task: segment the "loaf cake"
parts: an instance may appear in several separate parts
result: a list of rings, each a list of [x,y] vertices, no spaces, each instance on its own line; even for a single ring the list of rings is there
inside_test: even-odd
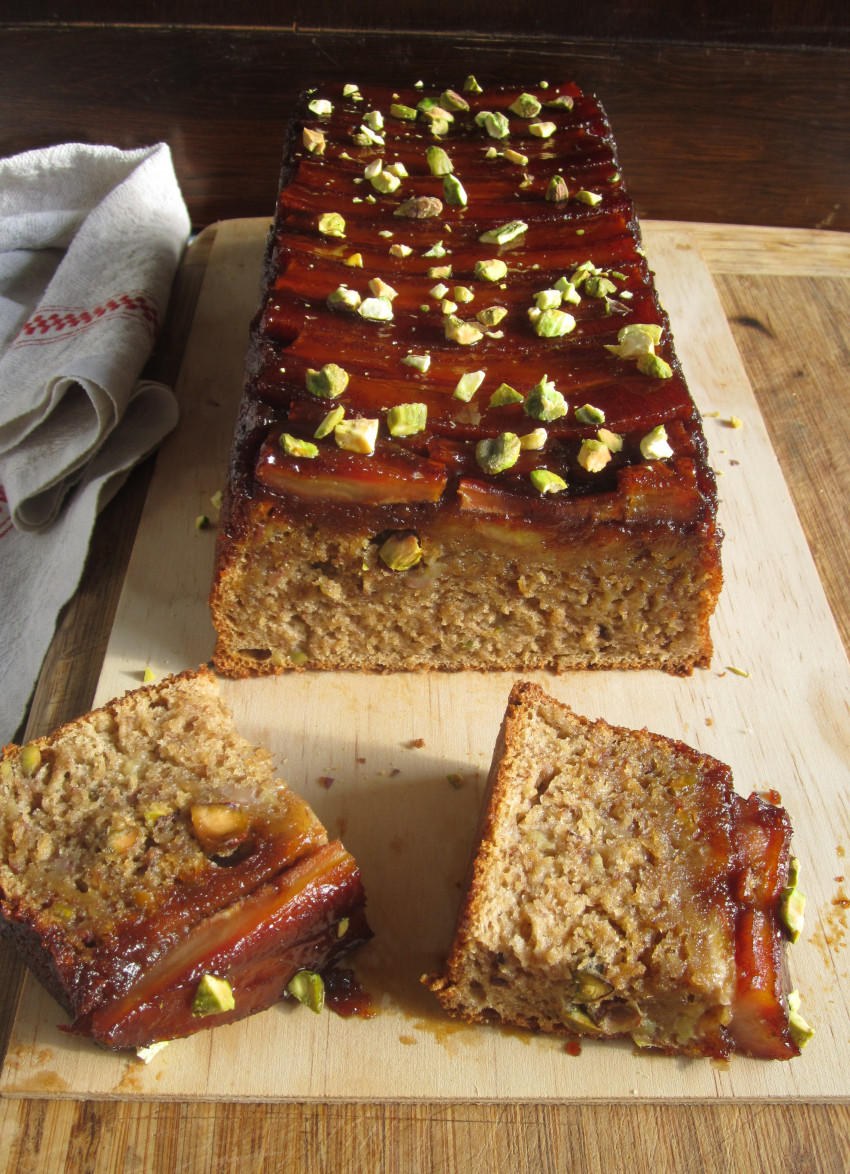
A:
[[[269,239],[220,522],[211,608],[218,639],[213,661],[220,672],[238,677],[297,669],[659,668],[682,675],[711,661],[709,622],[721,585],[715,485],[702,430],[641,245],[634,207],[625,189],[610,128],[600,104],[574,86],[482,87],[471,77],[456,90],[388,90],[333,84],[303,96],[288,132],[279,201]]]
[[[423,979],[449,1014],[473,1022],[495,1022],[548,1033],[630,1038],[636,1045],[675,1053],[725,1058],[733,1051],[756,1057],[785,1059],[798,1055],[806,1025],[794,1020],[782,990],[782,942],[799,932],[797,891],[789,857],[790,825],[786,811],[753,795],[746,799],[735,793],[729,769],[716,760],[648,731],[631,731],[579,716],[532,684],[520,682],[512,691],[493,761],[482,822],[446,968]]]
[[[23,747],[6,746],[0,764],[0,929],[73,1020],[67,1030],[113,1048],[140,1048],[239,1019],[272,1005],[302,975],[315,976],[369,936],[361,880],[355,861],[339,842],[332,842],[309,806],[273,774],[270,754],[241,738],[220,699],[214,675],[204,668],[135,691]]]

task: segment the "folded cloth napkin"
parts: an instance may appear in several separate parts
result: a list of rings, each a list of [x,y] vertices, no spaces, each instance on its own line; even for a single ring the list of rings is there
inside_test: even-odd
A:
[[[172,279],[189,235],[189,220],[166,144],[126,152],[112,147],[66,144],[0,160],[0,579],[0,742],[8,739],[19,725],[60,610],[78,584],[95,516],[137,462],[155,448],[177,421],[177,404],[169,388],[139,378],[165,313]]]

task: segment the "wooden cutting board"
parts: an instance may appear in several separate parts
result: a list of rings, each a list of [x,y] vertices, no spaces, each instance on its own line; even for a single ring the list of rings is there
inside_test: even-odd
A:
[[[784,1064],[737,1059],[727,1064],[635,1054],[630,1044],[585,1042],[576,1058],[559,1041],[447,1021],[418,981],[447,947],[491,752],[514,674],[292,675],[222,685],[242,732],[275,752],[281,772],[357,857],[364,875],[375,938],[355,959],[356,969],[378,1012],[369,1020],[318,1016],[289,1001],[253,1019],[168,1045],[149,1065],[63,1036],[56,1026],[63,1014],[29,977],[25,983],[0,1084],[4,1095],[262,1100],[685,1100],[846,1098],[850,1093],[850,1031],[845,870],[850,772],[850,670],[804,538],[711,280],[685,225],[644,225],[647,250],[695,399],[702,411],[722,499],[725,587],[713,625],[716,652],[712,667],[684,680],[657,673],[526,674],[582,713],[680,738],[731,764],[739,791],[777,789],[791,815],[809,903],[805,937],[789,951],[790,973],[816,1035],[800,1059]],[[268,221],[228,221],[218,226],[180,377],[181,424],[161,449],[100,680],[97,703],[140,684],[145,666],[162,675],[207,661],[214,645],[206,604],[215,533],[194,527],[223,481]],[[449,773],[464,779],[459,790],[447,782]]]

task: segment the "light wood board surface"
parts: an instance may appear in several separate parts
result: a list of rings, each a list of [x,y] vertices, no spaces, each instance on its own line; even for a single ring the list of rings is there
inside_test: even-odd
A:
[[[61,1014],[29,978],[25,984],[0,1085],[6,1095],[235,1099],[596,1101],[845,1098],[850,1094],[848,991],[843,875],[848,816],[850,675],[844,651],[696,239],[677,225],[645,225],[646,244],[695,400],[707,417],[706,432],[720,479],[726,584],[713,628],[717,652],[712,667],[685,681],[656,673],[530,675],[580,712],[682,738],[731,764],[739,790],[777,788],[791,814],[809,903],[806,937],[790,953],[790,972],[818,1034],[798,1061],[779,1065],[736,1059],[726,1066],[633,1054],[629,1045],[584,1043],[580,1057],[569,1057],[558,1042],[485,1028],[460,1027],[445,1020],[417,980],[446,948],[487,767],[513,674],[299,675],[223,686],[243,733],[275,750],[282,773],[357,856],[364,873],[376,937],[355,963],[380,1012],[370,1021],[345,1021],[282,1005],[251,1021],[170,1045],[148,1066],[66,1039],[54,1026]],[[222,482],[240,384],[248,318],[254,310],[266,220],[220,224],[181,372],[182,423],[160,455],[119,606],[98,691],[98,703],[139,683],[146,664],[158,675],[205,661],[213,646],[206,605],[214,536],[193,526]],[[460,791],[447,784],[449,772],[464,776]],[[739,430],[726,423],[733,414],[745,422]]]

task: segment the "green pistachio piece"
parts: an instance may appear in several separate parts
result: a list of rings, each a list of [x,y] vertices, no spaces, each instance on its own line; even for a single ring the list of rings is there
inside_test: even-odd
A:
[[[317,446],[307,441],[295,437],[287,433],[283,433],[280,438],[280,444],[286,454],[294,457],[309,458],[314,458],[318,456],[318,450]]]
[[[459,319],[451,314],[446,319],[444,331],[447,340],[456,342],[462,345],[473,345],[480,341],[483,336],[483,332],[477,324]]]
[[[590,1035],[599,1034],[601,1030],[584,1009],[574,1005],[569,1005],[564,1009],[563,1016],[565,1024],[577,1033]]]
[[[442,299],[440,306],[441,312],[445,315],[453,315],[458,308],[457,303],[448,299]]]
[[[579,265],[569,280],[577,288],[581,285],[586,278],[591,275],[599,272],[591,261],[586,261]]]
[[[348,917],[344,917],[337,923],[337,938],[343,938],[348,931],[350,923],[350,919]]]
[[[533,470],[530,474],[530,479],[534,488],[538,490],[541,494],[556,493],[563,491],[567,488],[567,484],[565,480],[556,474],[548,470],[540,468]]]
[[[430,366],[431,360],[430,354],[427,353],[423,354],[408,354],[401,359],[401,362],[418,370],[423,373],[427,372]]]
[[[490,408],[505,406],[512,403],[521,403],[523,399],[522,395],[506,383],[501,383],[491,395],[489,403]]]
[[[598,439],[613,453],[617,453],[621,451],[623,447],[623,437],[605,428],[600,428],[597,432]]]
[[[340,449],[364,455],[373,455],[379,426],[379,419],[370,419],[358,417],[348,420],[343,420],[334,427],[334,438],[337,445]]]
[[[378,110],[369,110],[363,117],[364,122],[372,131],[379,131],[383,129],[384,125],[384,121],[382,113]]]
[[[582,301],[581,296],[573,283],[565,277],[560,277],[554,286],[562,295],[563,300],[571,304],[578,305]]]
[[[602,200],[602,195],[582,189],[575,193],[575,199],[589,206],[597,206]]]
[[[400,178],[395,174],[387,170],[382,170],[370,178],[371,186],[383,194],[389,194],[397,190],[401,183]]]
[[[306,387],[311,394],[321,398],[336,398],[344,392],[349,382],[349,376],[342,368],[333,363],[328,363],[319,371],[312,369],[307,369],[306,376]]]
[[[406,403],[394,406],[387,411],[387,424],[390,434],[395,437],[406,437],[423,431],[426,425],[427,417],[427,405],[423,403]]]
[[[343,406],[339,405],[326,414],[314,433],[314,438],[321,439],[331,434],[344,417],[345,410]]]
[[[480,111],[475,118],[476,124],[484,129],[490,137],[499,140],[509,136],[509,123],[507,117],[501,112]]]
[[[286,988],[287,993],[316,1013],[320,1013],[323,1009],[325,1000],[325,988],[321,975],[314,971],[305,969],[297,972],[291,979]]]
[[[368,284],[370,292],[376,297],[383,298],[392,301],[398,296],[397,291],[380,277],[371,278]]]
[[[328,307],[334,310],[341,310],[356,311],[361,302],[361,298],[358,292],[342,285],[330,293],[327,299]]]
[[[584,289],[587,295],[598,299],[602,299],[616,292],[617,286],[605,276],[589,275],[584,282]]]
[[[559,289],[548,289],[540,291],[534,295],[536,306],[541,311],[560,307],[563,295]]]
[[[598,1001],[613,991],[613,985],[594,971],[583,969],[576,971],[573,975],[576,986],[576,992],[574,996],[577,1002],[584,1004]]]
[[[478,238],[481,243],[494,243],[500,245],[506,244],[520,236],[527,231],[528,226],[524,221],[515,220],[482,233]]]
[[[433,257],[437,258],[441,258],[448,254],[450,250],[446,249],[442,242],[443,241],[438,241],[428,250],[422,253],[423,257],[429,258]]]
[[[572,110],[574,106],[574,99],[568,95],[562,95],[546,101],[543,104],[548,108],[568,110]]]
[[[358,131],[352,132],[352,138],[355,144],[362,147],[376,146],[383,147],[385,144],[385,138],[371,128],[367,123],[363,123]]]
[[[506,148],[503,153],[503,158],[507,161],[518,166],[527,166],[529,160],[528,156],[511,148]]]
[[[804,1048],[814,1035],[814,1030],[805,1020],[800,1013],[801,1000],[798,990],[793,990],[788,994],[789,1026],[793,1042],[800,1048]]]
[[[413,250],[410,246],[400,243],[391,244],[389,251],[390,255],[400,258],[405,258],[411,254]]]
[[[501,306],[492,306],[479,311],[476,315],[477,320],[487,327],[492,327],[496,326],[504,319],[508,312],[506,308]]]
[[[321,118],[328,117],[332,114],[333,108],[332,103],[326,99],[314,99],[307,105],[310,112]]]
[[[492,474],[498,474],[510,468],[516,463],[521,451],[519,437],[513,433],[505,432],[498,437],[483,439],[477,443],[475,453],[478,464],[485,473]]]
[[[200,530],[204,530],[208,528],[210,524],[210,520],[208,516],[204,514],[197,516],[195,522],[196,529]]]
[[[485,379],[486,372],[482,370],[464,373],[460,378],[453,392],[453,398],[469,403]]]
[[[569,196],[569,190],[565,179],[560,175],[555,175],[550,179],[545,196],[545,199],[550,202],[563,202],[567,200]]]
[[[429,291],[430,296],[438,300],[442,299],[449,291],[449,287],[440,281],[439,283],[432,287]]]
[[[41,753],[38,747],[29,743],[21,749],[19,759],[22,770],[27,776],[32,775],[37,771],[41,764],[42,758]]]
[[[435,176],[444,176],[453,173],[453,165],[447,152],[440,146],[432,145],[427,148],[426,153],[426,158],[431,174]]]
[[[460,182],[454,174],[446,175],[443,180],[443,188],[444,198],[447,204],[457,207],[463,207],[467,205],[468,201],[467,193]]]
[[[231,985],[226,979],[210,974],[205,974],[198,985],[192,1003],[192,1016],[201,1017],[226,1012],[235,1009],[235,1000]]]
[[[430,279],[441,279],[450,277],[452,273],[452,266],[450,265],[431,266],[427,271],[427,277]]]
[[[354,83],[350,83],[343,86],[343,97],[350,97],[354,100],[362,100],[362,97],[359,92],[359,86]]]
[[[390,298],[382,296],[363,299],[356,312],[363,318],[372,321],[387,321],[392,320],[393,316],[392,302]]]
[[[313,130],[306,126],[303,130],[302,139],[304,147],[311,153],[318,155],[323,155],[326,147],[326,140],[323,132]]]
[[[416,109],[400,103],[393,103],[390,107],[390,112],[391,116],[399,120],[406,121],[415,121],[418,115],[418,113]]]
[[[476,94],[480,94],[484,92],[474,76],[474,75],[469,74],[465,80],[463,88],[464,92]]]
[[[601,425],[605,423],[605,416],[604,411],[590,404],[586,404],[577,408],[575,414],[578,421],[584,424]]]
[[[583,442],[578,455],[578,463],[589,472],[594,473],[602,471],[612,458],[611,450],[602,442],[597,439],[588,439]]]
[[[406,571],[418,565],[422,557],[422,550],[417,536],[413,533],[409,532],[398,532],[391,534],[381,546],[378,553],[379,557],[391,571]]]
[[[468,287],[462,286],[456,286],[453,288],[452,295],[456,301],[462,303],[468,303],[474,300],[475,295],[473,290]]]
[[[441,94],[440,101],[440,105],[443,109],[454,112],[463,111],[467,111],[470,109],[469,104],[462,96],[455,91],[451,90],[446,90]]]
[[[523,451],[539,451],[544,448],[547,440],[547,433],[544,428],[538,427],[529,433],[520,437],[520,446]]]
[[[545,422],[549,422],[561,418],[567,414],[568,408],[566,401],[561,392],[557,390],[553,382],[544,375],[538,383],[529,393],[523,406],[523,410],[528,416]]]
[[[637,367],[640,372],[651,377],[663,379],[668,379],[672,377],[672,368],[661,357],[653,353],[640,355],[637,360]]]
[[[528,127],[529,132],[534,136],[545,139],[551,137],[556,131],[556,124],[550,121],[541,121],[532,123]]]
[[[779,914],[789,940],[793,943],[797,942],[804,928],[804,914],[806,902],[806,897],[796,886],[784,889],[781,894],[780,901]]]
[[[325,235],[344,239],[346,224],[344,219],[339,213],[333,212],[328,212],[319,217],[318,224],[319,231]]]
[[[542,312],[534,322],[534,329],[538,336],[550,338],[563,336],[569,333],[575,328],[576,322],[575,318],[567,312],[557,309],[549,309]]]
[[[642,355],[654,353],[654,348],[660,341],[662,333],[662,326],[655,324],[632,324],[622,328],[619,332],[617,345],[606,344],[606,349],[621,358],[626,359],[637,358]]]
[[[673,451],[668,442],[665,426],[660,424],[640,440],[640,450],[643,456],[647,460],[668,458],[673,455]]]
[[[522,118],[532,118],[541,112],[541,104],[535,96],[528,93],[523,93],[507,108],[513,113]]]
[[[475,263],[474,276],[479,279],[494,282],[499,281],[507,275],[507,266],[504,261],[498,258],[480,260]]]
[[[426,196],[410,197],[395,209],[394,215],[411,219],[423,219],[436,217],[441,215],[443,208],[442,201],[436,197]]]

